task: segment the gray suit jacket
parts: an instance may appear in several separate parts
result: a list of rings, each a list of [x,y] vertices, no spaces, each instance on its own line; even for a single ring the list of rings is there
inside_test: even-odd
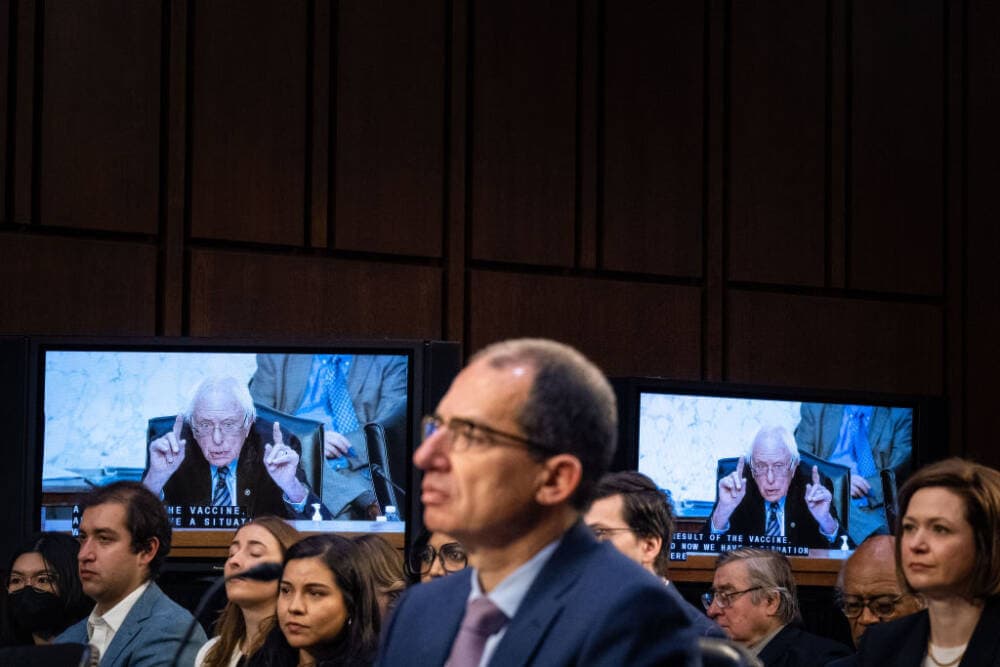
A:
[[[868,436],[874,461],[879,470],[892,469],[901,483],[910,471],[912,447],[912,411],[908,409],[876,406],[873,411]],[[839,438],[843,415],[843,406],[813,403],[803,403],[800,409],[801,419],[795,430],[794,436],[799,449],[829,461]],[[870,534],[881,529],[888,532],[892,529],[886,525],[883,495],[880,474],[865,477],[871,488],[869,495],[870,508],[859,508],[852,501],[848,524],[848,530],[853,541],[858,545]]]
[[[360,425],[376,421],[385,428],[390,445],[405,446],[407,394],[407,356],[355,355],[347,379],[348,388]],[[313,360],[313,355],[261,354],[257,358],[258,367],[248,387],[255,401],[293,415],[301,404],[308,382]],[[374,501],[371,483],[360,471],[368,464],[364,430],[344,434],[357,455],[349,458],[350,467],[342,470],[325,469],[321,498],[324,504],[338,518],[351,518],[343,514],[351,512],[351,505],[366,505]]]
[[[101,658],[100,667],[150,667],[165,666],[170,664],[192,619],[191,614],[168,597],[155,583],[151,582],[148,588],[139,598],[128,614]],[[198,649],[207,639],[200,625],[196,625],[194,633],[184,648],[177,665],[183,667],[190,667],[194,662]],[[55,643],[88,643],[87,622],[86,618],[67,629],[55,639]]]

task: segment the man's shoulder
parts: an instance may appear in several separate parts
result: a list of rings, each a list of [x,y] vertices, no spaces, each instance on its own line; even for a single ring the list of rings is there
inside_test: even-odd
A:
[[[54,643],[87,643],[88,639],[87,628],[88,616],[67,628],[59,635],[54,639]]]
[[[147,588],[126,617],[126,621],[134,615],[154,615],[158,618],[169,619],[175,622],[189,623],[193,617],[190,612],[172,599],[154,582],[150,582]]]
[[[843,643],[818,635],[809,632],[796,625],[787,625],[761,652],[762,658],[770,653],[787,656],[786,664],[793,665],[821,665],[831,660],[846,657],[852,654],[852,650]]]

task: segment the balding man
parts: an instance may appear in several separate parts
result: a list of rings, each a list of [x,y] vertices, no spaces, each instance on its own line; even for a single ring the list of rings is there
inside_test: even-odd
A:
[[[763,427],[755,437],[747,454],[739,459],[736,471],[719,479],[717,501],[709,520],[708,529],[714,534],[731,533],[766,537],[788,545],[827,549],[839,546],[841,536],[846,537],[832,502],[832,483],[821,475],[816,467],[800,463],[798,449],[790,432],[782,426]],[[749,485],[745,475],[747,467],[754,482]]]
[[[899,585],[895,567],[895,537],[888,535],[876,535],[865,540],[844,564],[838,582],[838,595],[842,609],[850,624],[855,646],[860,640],[861,636],[869,626],[911,614],[922,608],[918,598],[903,591]]]
[[[421,492],[426,527],[452,535],[466,547],[472,568],[411,588],[400,601],[383,636],[378,664],[464,667],[606,665],[686,665],[697,661],[689,620],[663,584],[612,547],[598,542],[581,519],[597,482],[610,463],[616,443],[617,423],[615,396],[603,374],[579,352],[551,340],[525,339],[497,343],[477,354],[453,382],[434,414],[424,418],[423,442],[414,454],[414,464],[423,471]]]

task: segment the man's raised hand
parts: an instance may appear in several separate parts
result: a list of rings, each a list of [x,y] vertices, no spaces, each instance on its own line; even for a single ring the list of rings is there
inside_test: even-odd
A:
[[[149,447],[149,461],[148,468],[143,479],[143,484],[155,494],[159,495],[163,487],[180,466],[185,457],[186,449],[186,439],[181,438],[184,422],[183,414],[178,414],[170,432],[150,442]]]
[[[729,518],[745,497],[747,480],[744,476],[745,458],[741,456],[738,461],[735,471],[721,478],[718,483],[718,502],[711,518],[712,523],[716,530],[721,530],[728,524]]]
[[[274,481],[285,493],[289,500],[297,503],[305,499],[307,492],[297,477],[298,466],[300,458],[299,454],[294,449],[283,442],[283,435],[280,428],[280,423],[276,421],[273,425],[273,444],[266,444],[264,452],[263,461],[268,473]]]

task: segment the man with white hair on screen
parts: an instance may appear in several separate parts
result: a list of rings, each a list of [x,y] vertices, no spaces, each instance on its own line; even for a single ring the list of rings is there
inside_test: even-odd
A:
[[[817,467],[801,463],[797,447],[791,433],[783,426],[766,426],[758,431],[746,455],[740,458],[735,471],[721,478],[718,483],[718,496],[707,526],[708,532],[715,534],[740,534],[760,537],[762,546],[777,544],[823,549],[838,548],[842,543],[840,538],[846,535],[832,503],[832,482],[820,474]],[[749,483],[745,475],[747,467],[754,483]]]

